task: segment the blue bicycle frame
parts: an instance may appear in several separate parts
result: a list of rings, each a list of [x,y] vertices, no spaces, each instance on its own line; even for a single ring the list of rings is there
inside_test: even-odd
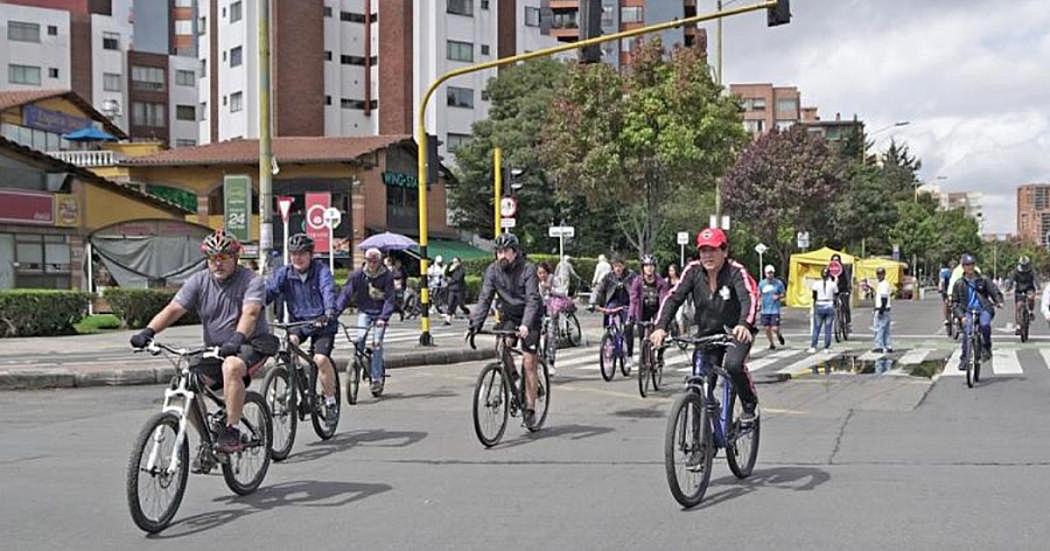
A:
[[[620,312],[613,314],[607,314],[610,322],[605,326],[607,331],[611,331],[613,338],[613,358],[625,358],[625,354],[623,320]]]
[[[694,352],[693,367],[693,376],[688,379],[687,385],[690,390],[701,393],[704,397],[705,408],[711,413],[718,413],[718,422],[713,424],[713,438],[716,448],[724,448],[728,445],[727,438],[731,412],[729,410],[731,392],[733,388],[731,379],[723,368],[714,364],[708,357],[710,353],[697,348]],[[720,403],[715,396],[715,387],[719,376],[723,381],[722,401]]]

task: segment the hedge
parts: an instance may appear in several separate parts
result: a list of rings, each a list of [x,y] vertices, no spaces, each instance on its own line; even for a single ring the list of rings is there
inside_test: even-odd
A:
[[[76,291],[41,289],[16,289],[0,291],[0,337],[15,337],[75,334],[74,324],[80,321],[85,315],[90,297],[88,293]]]
[[[151,289],[133,289],[111,288],[105,290],[104,297],[112,308],[114,314],[120,318],[126,328],[135,329],[145,327],[148,322],[170,302],[177,292],[175,288]],[[181,325],[199,323],[199,319],[195,312],[188,312],[175,323]]]

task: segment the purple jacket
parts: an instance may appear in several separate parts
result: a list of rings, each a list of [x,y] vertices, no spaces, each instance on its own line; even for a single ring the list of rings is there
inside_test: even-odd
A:
[[[644,275],[639,274],[632,280],[629,290],[630,303],[629,308],[629,320],[641,321],[643,293]],[[660,304],[662,304],[670,290],[670,285],[665,279],[658,275],[654,274],[655,278],[656,287],[659,293]]]
[[[395,292],[393,275],[386,267],[381,267],[377,275],[370,279],[362,268],[350,274],[336,301],[336,311],[341,313],[352,302],[362,312],[375,316],[384,321],[388,321],[394,310],[395,305],[394,300]]]

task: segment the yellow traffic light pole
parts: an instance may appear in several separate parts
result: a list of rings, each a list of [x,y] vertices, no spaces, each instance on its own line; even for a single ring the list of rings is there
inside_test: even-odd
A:
[[[417,123],[418,189],[419,236],[420,260],[420,294],[422,310],[420,345],[432,345],[429,315],[429,294],[427,272],[429,265],[427,247],[428,241],[427,168],[427,137],[425,124],[426,110],[430,99],[440,85],[452,78],[470,73],[503,66],[608,42],[671,29],[764,9],[771,10],[787,3],[777,0],[769,0],[755,4],[738,7],[628,30],[498,59],[453,70],[442,75],[429,85],[419,106]],[[498,203],[495,208],[498,213]]]

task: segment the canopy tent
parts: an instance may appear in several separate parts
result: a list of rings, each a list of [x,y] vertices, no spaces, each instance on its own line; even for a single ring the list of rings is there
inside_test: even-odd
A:
[[[88,238],[92,251],[118,286],[128,288],[170,287],[181,285],[191,274],[205,267],[205,259],[200,249],[201,240],[213,230],[207,227],[183,221],[150,219],[129,221],[97,230]]]
[[[825,247],[817,250],[794,254],[790,256],[789,277],[786,300],[788,306],[795,307],[809,307],[812,302],[812,284],[820,279],[822,270],[830,263],[832,255],[839,254],[845,269],[845,277],[849,277],[853,287],[853,266],[856,260],[853,256]]]
[[[890,284],[893,291],[895,293],[900,291],[903,278],[904,270],[908,266],[904,263],[885,258],[874,257],[857,260],[854,272],[857,279],[865,281],[873,290],[877,282],[876,271],[880,266],[886,270],[886,279]]]

